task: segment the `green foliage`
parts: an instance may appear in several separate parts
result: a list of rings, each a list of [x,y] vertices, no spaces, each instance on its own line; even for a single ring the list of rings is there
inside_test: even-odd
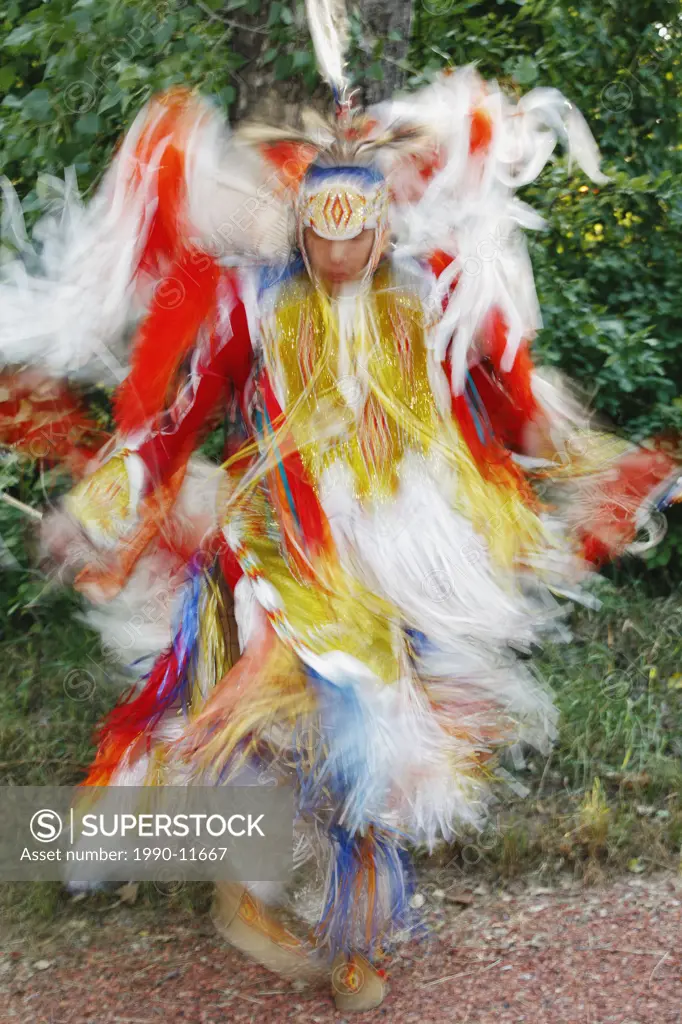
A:
[[[228,44],[234,28],[221,3],[203,1],[200,5],[177,0],[159,3],[146,0],[52,0],[48,3],[11,3],[0,6],[0,22],[4,39],[0,89],[4,95],[0,109],[0,164],[22,194],[31,190],[40,171],[61,174],[63,167],[74,165],[83,184],[89,184],[102,171],[122,130],[153,92],[179,84],[197,85],[227,108],[235,100],[241,57]],[[258,2],[227,4],[246,19],[258,9]]]
[[[609,184],[598,189],[566,176],[564,168],[555,168],[544,177],[543,188],[535,187],[531,198],[548,212],[549,233],[532,241],[532,253],[545,327],[536,345],[544,363],[560,366],[588,388],[598,409],[639,438],[668,429],[682,429],[682,358],[678,347],[682,319],[676,298],[682,287],[682,267],[680,260],[679,225],[675,226],[673,191],[679,179],[668,169],[654,180],[647,176],[635,178],[616,170]]]
[[[0,756],[5,784],[70,784],[82,779],[82,769],[91,758],[93,725],[111,703],[114,690],[103,664],[97,636],[73,620],[81,608],[79,597],[37,566],[37,544],[32,522],[15,509],[0,501],[0,654],[3,684],[0,688]],[[18,458],[5,457],[0,465],[0,490],[9,490],[28,506],[45,506],[46,490],[63,489],[68,481],[42,480]]]

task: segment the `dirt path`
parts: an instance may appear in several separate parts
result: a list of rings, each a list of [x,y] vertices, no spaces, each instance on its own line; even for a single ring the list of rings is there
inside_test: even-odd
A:
[[[682,1021],[682,881],[672,876],[625,880],[588,890],[527,888],[524,892],[444,892],[425,882],[421,890],[433,932],[429,940],[407,945],[387,965],[391,991],[380,1010],[354,1019],[407,1024],[507,1024],[669,1024]],[[306,1024],[342,1024],[344,1017],[334,1009],[328,992],[285,982],[244,960],[216,938],[207,919],[121,908],[96,921],[90,916],[72,918],[54,935],[39,942],[16,938],[3,941],[0,962],[0,1023],[5,1024],[269,1024],[290,1021]]]

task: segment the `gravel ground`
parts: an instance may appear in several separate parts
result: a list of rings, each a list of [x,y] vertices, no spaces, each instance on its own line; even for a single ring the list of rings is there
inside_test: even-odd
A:
[[[554,889],[524,887],[490,893],[485,883],[473,891],[436,889],[425,875],[421,889],[432,932],[430,939],[406,945],[386,965],[391,990],[380,1010],[353,1018],[404,1024],[505,1024],[510,1021],[543,1024],[666,1024],[682,1020],[682,880],[672,876],[624,879],[602,887],[578,890],[565,883]],[[343,1024],[344,1016],[335,1010],[328,991],[286,982],[249,963],[215,937],[208,919],[122,907],[99,918],[73,916],[51,935],[39,939],[5,937],[0,958],[0,1023],[10,1024],[261,1024],[290,1021],[302,1024]]]

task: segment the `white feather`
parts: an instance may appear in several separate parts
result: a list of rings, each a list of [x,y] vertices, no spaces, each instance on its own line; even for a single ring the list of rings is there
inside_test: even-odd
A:
[[[435,149],[444,154],[442,166],[425,188],[415,174],[413,162],[389,151],[379,156],[396,198],[392,213],[397,254],[423,255],[440,249],[452,257],[454,261],[434,284],[430,307],[437,310],[445,299],[445,309],[429,344],[441,359],[452,340],[452,390],[462,393],[469,362],[477,358],[475,346],[487,314],[494,306],[502,312],[510,329],[502,369],[511,370],[521,341],[531,338],[542,324],[527,248],[520,229],[539,229],[544,222],[531,208],[515,199],[514,190],[534,180],[546,165],[559,141],[566,144],[569,154],[596,183],[608,180],[599,170],[599,151],[581,114],[555,89],[536,89],[515,103],[493,83],[484,83],[472,66],[438,79],[415,94],[396,98],[371,110],[381,126],[400,120],[425,126]],[[486,155],[470,155],[468,144],[472,111],[481,110],[490,121],[491,137]]]
[[[349,34],[347,17],[344,0],[306,0],[306,9],[309,26],[319,70],[328,83],[341,95],[347,83],[345,72],[345,57]]]
[[[156,205],[152,173],[131,188],[130,161],[147,113],[143,111],[137,118],[96,195],[89,204],[84,206],[77,192],[75,174],[67,172],[63,187],[55,190],[55,179],[49,179],[48,186],[59,194],[50,201],[51,211],[37,224],[33,237],[41,243],[39,253],[23,244],[24,261],[29,254],[37,269],[30,273],[22,259],[3,264],[0,274],[0,358],[9,363],[40,365],[53,374],[85,373],[97,379],[120,380],[125,374],[125,362],[121,359],[120,343],[133,314],[134,294],[134,275]],[[19,231],[17,202],[11,195],[8,182],[3,189],[10,202],[14,237]]]
[[[18,200],[10,184],[4,180],[3,230],[6,242],[21,258],[6,259],[0,266],[0,362],[41,366],[51,374],[82,375],[115,385],[128,373],[127,333],[150,300],[155,282],[143,279],[137,269],[158,204],[158,170],[167,148],[175,142],[171,134],[161,139],[145,166],[135,157],[142,133],[152,133],[164,107],[146,106],[136,118],[94,198],[85,205],[78,194],[74,172],[67,170],[63,184],[53,177],[42,180],[48,210],[33,230],[34,246],[28,241]],[[220,112],[208,102],[191,97],[182,121],[186,202],[177,212],[180,241],[225,262],[284,262],[290,256],[292,235],[291,208],[285,180],[252,148],[235,140]],[[160,254],[161,273],[174,254]]]

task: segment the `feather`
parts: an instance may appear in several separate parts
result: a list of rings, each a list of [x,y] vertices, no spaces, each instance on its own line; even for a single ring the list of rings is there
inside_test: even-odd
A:
[[[347,86],[347,79],[345,71],[345,59],[349,36],[348,20],[344,0],[306,0],[306,8],[309,26],[319,71],[334,91],[338,99],[344,92]]]
[[[3,231],[7,249],[20,255],[0,263],[0,359],[10,364],[40,366],[51,374],[80,375],[118,385],[128,369],[127,331],[151,303],[153,315],[138,337],[143,343],[152,332],[156,337],[137,358],[149,371],[152,346],[157,355],[165,351],[157,342],[176,317],[183,322],[174,326],[174,344],[164,356],[164,374],[154,372],[149,388],[155,394],[136,404],[130,391],[141,392],[140,375],[126,389],[128,409],[123,416],[138,422],[157,401],[199,321],[199,305],[211,305],[213,261],[219,258],[286,259],[290,250],[290,203],[269,163],[254,147],[235,142],[221,114],[210,103],[185,89],[173,89],[154,98],[136,117],[93,199],[85,205],[79,196],[73,171],[67,171],[64,183],[50,177],[42,181],[48,208],[28,241],[19,202],[8,181],[2,183],[4,195]],[[188,292],[181,311],[163,290],[176,276],[179,280],[171,292]]]
[[[542,218],[515,197],[515,190],[537,178],[560,141],[594,182],[607,180],[599,169],[599,151],[581,114],[555,89],[535,89],[516,103],[492,83],[484,82],[472,66],[440,77],[416,93],[396,98],[367,111],[377,125],[374,134],[378,142],[394,123],[420,125],[430,158],[422,169],[408,149],[378,145],[376,154],[394,197],[391,216],[397,255],[424,257],[439,250],[451,259],[433,286],[432,307],[444,310],[439,318],[434,317],[430,346],[440,362],[449,351],[452,389],[457,396],[463,395],[469,367],[477,358],[480,335],[490,314],[497,310],[506,322],[506,347],[498,363],[502,373],[510,373],[526,344],[542,325],[531,266],[521,229],[543,227]]]
[[[538,88],[533,90],[520,100],[518,106],[518,111],[545,125],[554,136],[564,141],[568,150],[569,160],[575,159],[579,166],[590,179],[598,184],[606,184],[610,179],[599,168],[600,152],[581,112],[563,96],[558,90],[549,88]]]
[[[46,464],[65,462],[77,476],[83,473],[88,463],[108,437],[86,413],[81,401],[64,385],[34,372],[26,372],[13,375],[0,374],[0,445],[10,447]]]
[[[335,825],[330,831],[332,848],[327,877],[326,890],[321,917],[316,930],[317,942],[333,954],[342,951],[347,955],[359,948],[371,956],[398,936],[417,927],[417,917],[409,904],[415,888],[414,872],[411,868],[399,834],[384,830],[372,830],[365,835],[359,835]]]
[[[244,142],[250,145],[260,146],[288,142],[293,144],[308,145],[313,146],[314,132],[305,132],[292,128],[272,125],[259,122],[246,122],[239,126],[235,133],[236,140]]]
[[[198,657],[199,627],[202,603],[203,570],[192,565],[176,630],[171,645],[159,656],[142,688],[134,687],[109,714],[99,730],[97,756],[90,769],[85,785],[107,785],[121,762],[130,760],[133,749],[143,748],[166,711],[181,699],[184,705],[191,696],[192,667]]]
[[[377,134],[359,142],[357,148],[358,155],[362,156],[386,148],[402,152],[416,153],[429,147],[432,141],[430,136],[424,126],[398,122]]]
[[[195,345],[201,325],[215,314],[217,285],[219,269],[215,261],[197,250],[189,249],[170,267],[167,275],[156,288],[149,312],[138,331],[134,341],[130,374],[119,388],[115,400],[116,425],[125,434],[132,433],[168,407],[171,389],[181,363],[190,348]]]

